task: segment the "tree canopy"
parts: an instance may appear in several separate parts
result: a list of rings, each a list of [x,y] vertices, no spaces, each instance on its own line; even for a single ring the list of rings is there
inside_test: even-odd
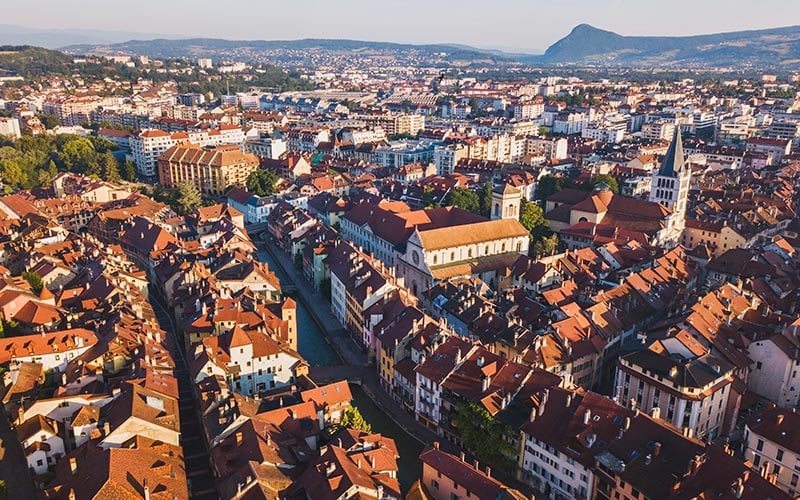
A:
[[[246,182],[246,187],[248,191],[259,196],[269,196],[276,193],[276,186],[280,178],[276,174],[269,170],[264,169],[260,169],[252,172],[249,176]]]
[[[366,432],[371,432],[371,426],[363,417],[357,407],[353,406],[349,406],[343,413],[340,423],[341,427],[359,430]]]
[[[445,204],[449,206],[453,206],[461,209],[475,213],[480,213],[480,200],[478,194],[468,189],[453,189],[446,195]]]
[[[174,193],[173,191],[174,201],[173,207],[182,215],[187,215],[202,204],[202,196],[195,184],[188,180],[177,183]]]
[[[512,445],[507,442],[505,437],[511,434],[510,426],[492,417],[487,410],[477,403],[463,403],[459,405],[453,421],[458,430],[460,438],[465,448],[469,450],[480,460],[489,464],[494,468],[507,471],[513,469],[515,462],[515,451]]]

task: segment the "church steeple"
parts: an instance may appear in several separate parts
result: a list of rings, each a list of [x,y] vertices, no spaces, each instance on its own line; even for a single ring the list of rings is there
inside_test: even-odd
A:
[[[664,177],[677,177],[685,166],[685,159],[680,130],[680,126],[676,125],[673,139],[661,164],[658,175]]]
[[[677,244],[685,226],[685,222],[691,178],[691,171],[686,162],[679,127],[676,126],[676,132],[658,171],[653,173],[649,200],[662,205],[670,210],[667,223],[659,238],[659,244],[670,246]]]

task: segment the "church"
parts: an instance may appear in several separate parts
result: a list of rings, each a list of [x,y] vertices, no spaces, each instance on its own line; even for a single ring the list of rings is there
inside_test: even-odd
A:
[[[592,232],[603,232],[607,229],[641,233],[646,236],[649,244],[669,248],[677,246],[684,228],[691,173],[685,159],[680,135],[677,131],[658,170],[654,172],[651,184],[651,192],[648,200],[626,197],[612,193],[606,185],[598,184],[592,192],[575,189],[564,189],[547,198],[545,208],[545,215],[551,230],[564,234],[574,233],[579,227],[582,231],[588,226]]]

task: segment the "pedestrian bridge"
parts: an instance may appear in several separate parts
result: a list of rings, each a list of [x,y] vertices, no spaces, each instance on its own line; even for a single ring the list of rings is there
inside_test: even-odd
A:
[[[368,368],[363,366],[341,365],[335,366],[311,366],[309,372],[309,377],[316,383],[321,385],[331,383],[345,379],[351,383],[361,384],[364,370]]]

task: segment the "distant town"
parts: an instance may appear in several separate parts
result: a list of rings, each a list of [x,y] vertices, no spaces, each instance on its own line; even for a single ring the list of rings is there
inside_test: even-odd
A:
[[[196,57],[162,57],[94,50],[83,54],[25,46],[0,47],[0,393],[0,499],[439,499],[717,499],[800,499],[800,128],[800,72],[781,71],[638,71],[534,67],[454,48],[473,60],[459,67],[441,50],[351,52],[345,43],[338,51],[292,48]]]

